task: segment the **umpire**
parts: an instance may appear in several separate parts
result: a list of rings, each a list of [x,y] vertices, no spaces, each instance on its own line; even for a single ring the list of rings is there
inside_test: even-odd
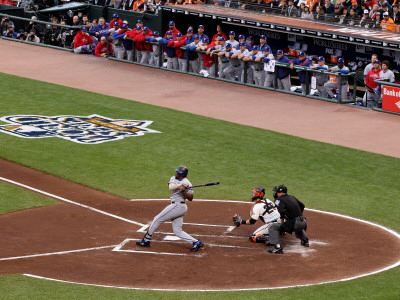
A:
[[[273,248],[269,248],[267,252],[272,253],[283,254],[283,249],[280,244],[280,235],[286,232],[290,233],[295,232],[296,238],[301,239],[301,246],[309,247],[309,240],[304,231],[307,229],[306,219],[303,215],[303,211],[306,206],[295,197],[287,194],[287,187],[283,185],[273,187],[275,203],[282,218],[286,221],[282,223],[274,223],[270,226],[269,231],[270,240],[268,244],[275,245]]]

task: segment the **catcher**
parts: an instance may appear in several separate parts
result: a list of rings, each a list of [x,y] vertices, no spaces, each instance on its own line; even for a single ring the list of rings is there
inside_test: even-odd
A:
[[[237,227],[241,225],[250,225],[255,224],[258,219],[265,223],[265,224],[258,228],[249,238],[250,241],[257,243],[269,243],[269,228],[272,223],[280,221],[280,215],[277,208],[273,202],[268,199],[264,199],[265,192],[264,188],[257,187],[252,189],[251,202],[256,201],[254,205],[250,208],[250,219],[244,221],[238,213],[233,216],[233,222]]]

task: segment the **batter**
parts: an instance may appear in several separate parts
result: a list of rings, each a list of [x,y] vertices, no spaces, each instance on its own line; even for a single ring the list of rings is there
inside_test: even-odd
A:
[[[193,246],[189,251],[195,252],[205,244],[194,238],[182,230],[183,219],[187,212],[188,208],[185,202],[187,200],[192,202],[194,193],[191,182],[187,179],[188,169],[184,166],[179,166],[175,171],[175,176],[172,176],[168,184],[171,194],[170,198],[171,202],[167,207],[154,218],[148,230],[142,240],[136,241],[136,244],[143,247],[150,247],[152,243],[150,243],[152,236],[161,224],[167,221],[172,221],[172,225],[174,234],[183,240],[192,244]]]

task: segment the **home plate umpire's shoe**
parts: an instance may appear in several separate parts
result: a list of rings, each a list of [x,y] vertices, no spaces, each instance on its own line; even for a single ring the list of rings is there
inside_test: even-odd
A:
[[[146,241],[143,239],[142,240],[138,240],[137,239],[136,244],[143,247],[149,247],[151,246],[150,241]]]
[[[283,248],[279,246],[280,247],[276,247],[276,246],[272,248],[270,248],[268,249],[268,253],[270,253],[283,254]]]
[[[309,247],[309,240],[308,239],[304,239],[302,240],[301,241],[301,245],[305,247]]]
[[[192,252],[195,252],[199,250],[199,248],[203,247],[204,246],[204,242],[203,244],[199,239],[197,242],[193,243],[193,247],[189,250]]]

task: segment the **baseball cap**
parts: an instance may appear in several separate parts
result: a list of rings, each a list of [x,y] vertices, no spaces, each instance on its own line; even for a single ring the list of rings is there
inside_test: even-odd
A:
[[[173,21],[169,21],[169,26],[174,26],[175,24],[175,22]]]
[[[128,25],[124,23],[125,24],[122,24],[121,28],[126,29],[128,28]]]
[[[254,50],[259,50],[259,46],[257,45],[255,45],[251,48]]]
[[[302,50],[300,53],[299,51],[299,56],[305,56],[305,54]]]
[[[209,43],[209,38],[205,37],[203,37],[202,42],[205,43]]]
[[[86,32],[87,31],[87,27],[85,26],[84,25],[81,29],[81,31],[85,31]],[[15,27],[12,25],[10,26],[8,27]]]
[[[241,42],[240,44],[239,42],[239,46],[246,46],[246,43],[245,42]]]
[[[232,45],[229,43],[227,43],[225,46],[225,48],[229,48],[227,49],[232,48]]]
[[[318,59],[318,61],[325,61],[325,58],[323,56],[319,56]]]
[[[270,52],[270,48],[269,47],[265,47],[267,48],[264,48],[263,52]]]
[[[203,28],[204,30],[204,26],[203,25],[199,25],[198,28]]]
[[[141,26],[137,26],[136,29],[137,30],[142,30],[142,27]]]
[[[199,35],[196,34],[192,37],[195,39],[199,39]]]
[[[178,37],[182,37],[182,33],[179,32],[175,35]]]
[[[277,53],[278,55],[283,54],[283,51],[282,50],[278,50]]]
[[[155,36],[159,36],[159,32],[158,31],[154,31],[153,34]]]
[[[342,58],[340,58],[336,61],[339,63],[344,63],[344,59]]]
[[[385,12],[384,11],[383,16],[389,16],[389,12]]]
[[[246,37],[242,34],[241,33],[238,37],[238,39],[244,39]]]
[[[369,10],[364,10],[364,14],[369,14]]]
[[[376,12],[375,16],[376,15],[380,15],[380,12]]]
[[[116,14],[116,13],[112,15],[112,18],[118,18],[119,17],[118,14]]]
[[[143,26],[143,31],[149,31],[149,29],[146,25],[144,28]]]
[[[260,39],[266,39],[266,36],[264,35],[260,35]]]
[[[187,33],[193,33],[193,31],[190,27],[188,30],[187,28]]]
[[[118,21],[116,22],[114,22],[114,26],[119,26],[120,25]]]
[[[222,37],[218,40],[221,41],[226,41],[225,37]]]
[[[143,21],[139,19],[139,21],[138,19],[136,23],[144,24],[143,23]]]
[[[173,32],[172,31],[168,31],[167,34],[168,35],[173,35]]]
[[[235,32],[234,31],[230,31],[229,34],[230,35],[235,35]]]
[[[380,65],[381,63],[381,61],[379,60],[377,60],[373,63],[376,63]]]

